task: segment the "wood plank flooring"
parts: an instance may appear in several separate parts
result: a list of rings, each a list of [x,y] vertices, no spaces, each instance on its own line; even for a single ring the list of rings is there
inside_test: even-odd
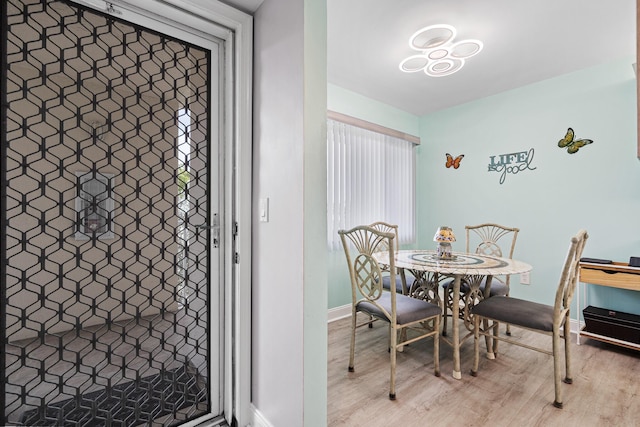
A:
[[[433,376],[432,340],[425,340],[412,344],[398,354],[396,387],[397,401],[388,400],[389,374],[388,329],[385,323],[377,322],[372,329],[361,328],[356,331],[355,373],[348,372],[350,322],[348,318],[331,322],[328,327],[328,425],[333,427],[432,426],[636,426],[640,425],[640,352],[585,339],[577,346],[572,335],[572,355],[573,385],[563,384],[564,409],[554,408],[553,361],[551,356],[501,342],[497,360],[487,360],[482,343],[478,377],[469,375],[473,360],[473,339],[466,340],[461,347],[462,380],[455,380],[451,375],[453,364],[451,346],[441,341],[440,351],[441,377]],[[551,344],[551,337],[512,327],[512,336],[537,345]]]

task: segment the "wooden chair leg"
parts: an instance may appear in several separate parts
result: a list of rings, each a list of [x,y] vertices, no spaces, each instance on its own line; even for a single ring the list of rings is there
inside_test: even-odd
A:
[[[448,307],[449,295],[449,288],[448,286],[444,288],[443,297],[444,295],[443,301],[443,307],[444,305],[443,314],[443,323],[442,336],[447,336],[447,323],[448,311],[449,305]]]
[[[495,346],[494,342],[489,335],[484,335],[485,339],[485,343],[487,354],[487,358],[490,359],[494,359],[495,350],[494,347]],[[489,328],[490,322],[488,319],[484,318],[482,320],[481,318],[482,325],[483,331],[487,331],[491,328]],[[475,320],[474,322],[474,329],[475,327]]]
[[[399,330],[400,337],[398,342],[401,343],[402,343],[407,340],[407,328],[403,328]],[[397,343],[397,351],[399,352],[403,352],[404,350],[404,345],[398,345]]]
[[[434,375],[439,378],[441,374],[440,372],[439,355],[439,344],[440,318],[439,316],[433,319],[433,325],[435,332],[433,336],[434,343],[433,344],[434,348],[434,352],[433,356],[434,360]]]
[[[348,370],[350,372],[354,372],[354,366],[355,344],[355,335],[357,318],[357,312],[353,311],[352,314],[351,336],[350,349],[350,356]]]
[[[473,367],[471,371],[471,376],[477,376],[477,374],[479,363],[479,341],[480,337],[479,331],[480,317],[476,315],[474,318],[474,358]]]
[[[564,323],[564,329],[563,336],[565,347],[565,377],[564,382],[568,384],[572,384],[572,380],[571,359],[571,349],[570,320],[568,311]]]
[[[563,406],[562,398],[561,377],[561,370],[560,347],[559,326],[554,325],[553,336],[553,343],[552,347],[554,363],[554,379],[555,399],[553,405],[558,408],[562,408]]]
[[[396,398],[395,382],[396,376],[396,353],[397,337],[398,331],[392,328],[390,332],[390,361],[391,369],[390,376],[390,383],[389,400],[395,400]]]
[[[499,340],[494,338],[493,341],[493,352],[492,356],[489,356],[489,358],[493,358],[497,357],[498,353],[498,346]],[[493,334],[496,338],[499,334],[499,325],[500,325],[498,321],[494,321],[493,326],[492,324],[493,330]]]
[[[511,333],[510,324],[507,323],[506,326],[506,334],[507,336],[511,336]],[[509,289],[507,289],[507,292],[506,297],[509,297]]]

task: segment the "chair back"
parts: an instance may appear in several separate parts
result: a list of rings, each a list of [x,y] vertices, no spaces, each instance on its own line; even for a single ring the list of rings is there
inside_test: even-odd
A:
[[[386,264],[384,269],[390,273],[391,283],[395,283],[396,272],[395,261],[395,234],[391,232],[384,232],[370,226],[358,226],[348,230],[338,230],[340,236],[349,269],[351,285],[353,307],[360,301],[365,300],[377,306],[395,324],[395,317],[396,295],[395,288],[390,292],[392,312],[390,313],[377,302],[382,295],[383,291],[382,273],[383,269],[374,255],[386,250],[387,254],[382,263]]]
[[[475,249],[475,253],[491,256],[512,258],[519,229],[514,227],[508,227],[492,223],[478,224],[480,225],[465,226],[466,234],[466,251],[471,253],[470,246],[471,241],[479,241]],[[503,247],[509,251],[503,251]]]
[[[554,312],[554,322],[560,322],[567,314],[570,308],[571,302],[577,285],[579,264],[585,244],[588,238],[588,234],[585,230],[581,230],[571,239],[571,243],[566,257],[559,284],[555,297]]]
[[[382,232],[389,233],[393,233],[395,237],[394,240],[395,245],[394,250],[397,252],[399,248],[398,225],[393,225],[382,221],[378,221],[371,224],[368,226]],[[389,250],[385,247],[380,249],[380,251],[385,251]]]

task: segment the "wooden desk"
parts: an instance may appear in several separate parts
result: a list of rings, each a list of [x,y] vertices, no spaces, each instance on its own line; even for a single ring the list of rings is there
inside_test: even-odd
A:
[[[581,307],[580,295],[580,287],[578,284],[577,307],[577,315],[578,325],[580,325],[580,316],[582,309],[587,306],[586,288],[586,284],[610,287],[631,290],[640,291],[640,267],[630,267],[627,263],[615,262],[612,264],[599,264],[593,263],[579,262],[579,282],[583,282],[583,289],[584,293]],[[601,341],[637,350],[640,350],[640,344],[638,344],[586,331],[578,326],[577,339],[577,344],[580,345],[580,335]]]

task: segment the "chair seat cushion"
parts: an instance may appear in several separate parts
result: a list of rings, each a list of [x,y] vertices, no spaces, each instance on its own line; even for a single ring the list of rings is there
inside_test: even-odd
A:
[[[508,294],[509,289],[508,285],[496,277],[493,277],[491,282],[490,295],[491,297],[498,296],[504,296]],[[484,278],[480,285],[480,289],[484,292],[486,284],[486,278]]]
[[[407,270],[405,273],[405,277],[407,289],[408,293],[410,289],[416,278],[410,273]],[[396,291],[399,293],[403,293],[402,283],[402,279],[399,271],[396,275]],[[391,280],[389,275],[384,275],[382,281],[383,279],[383,289],[391,290],[390,284],[390,280]]]
[[[400,294],[396,294],[396,315],[397,323],[401,325],[411,323],[419,320],[441,315],[441,309],[438,305],[422,300]],[[359,301],[356,306],[356,310],[364,312],[388,322],[388,320],[384,314],[377,306],[370,302],[366,301]],[[390,292],[384,292],[377,302],[391,314],[391,296]]]
[[[493,276],[491,283],[490,296],[503,296],[508,294],[509,289],[508,285],[498,278]],[[462,294],[470,292],[470,286],[463,280],[460,285],[460,291]],[[453,280],[443,283],[442,287],[446,289],[447,291],[449,286],[453,287]],[[481,280],[480,289],[483,293],[486,285],[486,277]]]
[[[553,330],[553,321],[554,307],[542,304],[511,297],[501,296],[488,298],[480,302],[471,308],[471,313],[499,321],[528,328],[545,331],[549,332]]]
[[[460,286],[460,293],[465,294],[463,293],[467,293],[470,289],[469,285],[464,281],[461,281]],[[454,280],[445,281],[442,285],[443,288],[448,291],[450,286],[451,287],[451,291],[453,291],[453,288]]]
[[[401,294],[403,293],[402,280],[400,276],[396,274],[396,291]],[[383,288],[387,290],[391,290],[390,283],[391,279],[389,275],[384,275],[382,281],[383,279]],[[409,285],[411,284],[407,283],[407,287],[411,286]],[[408,283],[408,279],[407,277],[407,281]]]

